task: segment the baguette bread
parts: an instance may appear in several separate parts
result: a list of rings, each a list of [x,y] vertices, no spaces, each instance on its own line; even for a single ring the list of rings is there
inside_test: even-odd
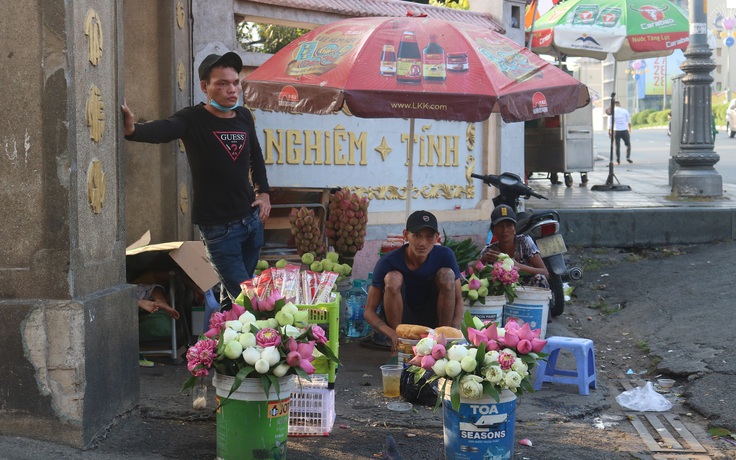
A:
[[[448,326],[441,326],[434,329],[436,335],[443,335],[447,339],[459,339],[463,338],[462,332],[458,329]]]
[[[405,339],[414,340],[419,340],[428,334],[429,328],[425,326],[416,325],[408,324],[399,324],[396,329],[398,336]]]

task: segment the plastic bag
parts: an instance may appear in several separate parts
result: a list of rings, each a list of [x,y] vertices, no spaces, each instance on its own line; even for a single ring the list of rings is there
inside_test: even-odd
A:
[[[430,384],[427,383],[427,379],[432,377],[434,374],[431,370],[427,370],[422,378],[418,382],[414,383],[415,374],[409,371],[406,367],[402,372],[400,384],[400,393],[404,400],[410,402],[428,406],[434,406],[437,399],[437,382],[436,380]]]
[[[640,411],[656,411],[658,412],[670,410],[673,404],[663,396],[656,392],[651,382],[647,382],[645,386],[626,391],[622,393],[615,398],[617,403],[623,407],[631,410]]]

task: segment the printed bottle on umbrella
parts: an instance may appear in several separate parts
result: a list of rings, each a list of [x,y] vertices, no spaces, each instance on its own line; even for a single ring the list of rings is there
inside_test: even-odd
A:
[[[420,83],[422,78],[421,65],[421,53],[414,33],[410,31],[404,31],[399,46],[397,60],[397,81],[405,83]]]
[[[423,70],[423,75],[425,80],[434,81],[444,81],[446,78],[446,60],[445,51],[437,42],[437,37],[434,33],[430,35],[429,43],[424,49],[422,54]]]
[[[396,56],[394,45],[390,44],[385,44],[382,51],[380,67],[380,74],[383,76],[395,76],[397,71]]]

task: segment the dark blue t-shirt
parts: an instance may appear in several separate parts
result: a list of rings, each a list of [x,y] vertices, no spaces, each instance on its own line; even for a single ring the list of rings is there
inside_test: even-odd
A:
[[[402,323],[417,324],[433,327],[437,327],[436,297],[438,293],[435,283],[435,275],[440,268],[452,268],[456,279],[460,278],[458,265],[453,251],[445,246],[435,245],[429,253],[426,261],[417,270],[411,270],[406,266],[405,255],[408,244],[384,255],[378,262],[374,268],[372,286],[384,290],[384,278],[389,271],[398,271],[403,275],[404,283],[404,307]]]

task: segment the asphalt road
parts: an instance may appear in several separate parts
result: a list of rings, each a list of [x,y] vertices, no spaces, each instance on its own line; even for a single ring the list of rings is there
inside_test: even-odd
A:
[[[670,143],[671,139],[663,128],[654,129],[634,129],[631,136],[632,150],[632,160],[636,163],[639,170],[645,169],[658,170],[668,167],[670,156]],[[721,175],[724,183],[736,183],[736,138],[729,138],[724,128],[715,137],[714,151],[721,157],[714,167]],[[610,141],[605,131],[596,131],[594,135],[594,150],[597,155],[605,157],[603,161],[607,162],[610,154]],[[595,164],[598,169],[603,164],[599,162]],[[622,150],[622,161],[626,155]],[[623,142],[620,148],[625,149]]]

